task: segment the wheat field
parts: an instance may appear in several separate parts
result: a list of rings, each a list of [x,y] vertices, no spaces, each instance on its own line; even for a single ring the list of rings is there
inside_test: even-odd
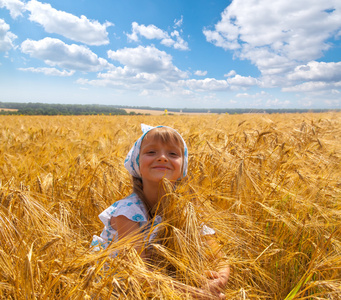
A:
[[[31,116],[0,116],[0,299],[192,299],[194,294],[187,291],[201,287],[204,269],[215,267],[218,263],[211,251],[203,246],[197,226],[203,222],[215,229],[219,247],[229,261],[231,273],[225,292],[227,299],[341,299],[341,113],[312,114],[168,116],[57,116],[53,117]],[[175,128],[182,134],[189,148],[189,177],[174,191],[170,191],[165,202],[169,206],[168,217],[162,227],[169,238],[166,242],[155,245],[155,251],[160,263],[146,266],[132,246],[133,240],[125,240],[113,245],[108,251],[94,252],[90,250],[92,235],[101,233],[103,226],[98,217],[99,213],[116,201],[131,193],[131,178],[122,163],[131,146],[140,135],[140,122],[155,126],[161,124]],[[107,254],[118,249],[122,254],[114,260]]]

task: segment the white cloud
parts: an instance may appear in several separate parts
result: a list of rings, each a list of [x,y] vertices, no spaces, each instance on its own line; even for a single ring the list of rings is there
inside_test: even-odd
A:
[[[169,80],[173,81],[178,80],[187,76],[185,72],[180,71],[178,68],[173,65],[172,60],[172,56],[163,51],[161,51],[153,46],[149,46],[145,47],[139,46],[135,48],[126,48],[115,51],[109,50],[108,53],[108,57],[114,60],[118,61],[123,65],[127,66],[129,69],[136,70],[141,73],[159,74],[161,77],[161,75]]]
[[[172,38],[168,37],[168,38],[163,39],[160,43],[165,46],[170,47],[172,47],[175,43],[175,42]]]
[[[297,66],[294,71],[288,75],[288,79],[293,80],[301,80],[322,81],[341,81],[341,62],[330,62],[328,63],[324,62],[320,62],[312,61],[305,65]]]
[[[207,75],[207,71],[205,71],[197,70],[197,72],[196,70],[194,74],[197,76],[206,76]]]
[[[191,79],[187,81],[187,73],[178,69],[173,65],[171,56],[165,52],[159,50],[153,46],[142,47],[141,45],[135,48],[126,48],[115,51],[108,51],[108,57],[119,62],[123,67],[111,68],[108,72],[98,74],[97,79],[93,80],[81,79],[76,82],[83,85],[87,84],[95,86],[106,86],[130,90],[143,91],[149,95],[156,95],[162,91],[166,91],[168,95],[193,95],[193,91],[202,92],[224,91],[229,90],[229,83],[225,80],[219,80],[212,78],[207,78],[200,80]],[[244,86],[250,78],[240,76],[240,81],[237,83]],[[206,75],[206,71],[197,71],[197,74]]]
[[[26,54],[28,54],[32,57],[42,60],[47,64],[51,66],[58,66],[61,68],[72,70],[76,70],[88,72],[96,72],[104,69],[111,65],[104,59],[100,58],[94,53],[86,47],[73,44],[68,45],[57,39],[49,38],[45,38],[39,41],[35,41],[28,39],[21,44],[21,51]]]
[[[136,22],[132,22],[132,33],[127,35],[128,39],[135,42],[139,42],[139,35],[149,40],[154,39],[161,40],[161,44],[162,44],[168,47],[173,47],[178,50],[188,50],[188,44],[182,38],[177,30],[174,30],[170,35],[165,31],[159,28],[152,24],[147,26],[143,25],[144,24],[140,25]]]
[[[108,34],[106,30],[107,27],[113,25],[107,21],[105,24],[101,24],[97,21],[91,21],[85,16],[78,17],[66,12],[53,9],[50,4],[45,4],[35,0],[31,0],[26,4],[26,8],[30,13],[29,19],[42,25],[46,32],[59,34],[72,40],[84,43],[90,45],[104,45],[109,43]]]
[[[175,19],[174,22],[174,28],[181,27],[183,23],[183,15],[180,16],[182,17],[178,20]]]
[[[334,88],[329,88],[325,89],[323,88],[318,90],[314,88],[310,90],[306,87],[308,91],[304,94],[306,95],[298,99],[298,104],[302,106],[310,106],[314,108],[341,108],[341,100],[340,96],[339,91],[332,89]],[[341,82],[338,83],[341,84]],[[298,93],[298,91],[295,92]]]
[[[132,70],[127,67],[118,67],[112,69],[105,73],[99,73],[96,80],[79,79],[77,82],[84,85],[87,84],[95,86],[106,87],[112,87],[124,89],[131,91],[133,90],[137,91],[143,89],[147,90],[164,89],[164,82],[161,77],[155,74],[145,73],[140,73],[135,70]]]
[[[89,85],[103,87],[112,87],[116,89],[121,89],[129,91],[129,92],[134,91],[139,92],[144,90],[144,94],[148,93],[149,95],[154,94],[158,92],[162,94],[163,92],[163,96],[170,95],[170,91],[179,91],[177,82],[173,82],[168,80],[169,79],[161,74],[140,73],[135,70],[132,70],[127,67],[119,67],[110,70],[105,73],[99,73],[96,80],[92,80],[84,79],[84,78],[77,80],[78,83],[84,85]]]
[[[14,40],[18,37],[16,35],[9,31],[10,30],[10,26],[2,19],[0,19],[0,52],[4,52],[8,51],[13,48],[14,48],[14,43],[13,45]]]
[[[266,105],[269,107],[288,107],[289,104],[290,106],[290,101],[288,100],[283,100],[285,101],[280,100],[277,98],[273,99],[270,99],[266,101]]]
[[[182,39],[182,38],[177,30],[174,30],[171,34],[172,37],[175,38],[175,42],[173,46],[175,49],[182,50],[189,50],[188,43]]]
[[[213,30],[206,28],[203,31],[208,41],[227,50],[231,50],[242,59],[247,59],[257,66],[263,75],[284,74],[298,65],[321,57],[324,51],[330,47],[328,40],[340,30],[341,24],[341,2],[337,0],[322,1],[316,0],[274,0],[234,0],[224,11],[221,15],[221,19],[215,26]]]
[[[227,81],[230,85],[236,86],[240,86],[245,87],[254,86],[258,84],[258,80],[257,79],[250,76],[246,77],[240,75],[236,75],[232,78],[228,78]]]
[[[109,50],[108,53],[108,57],[119,62],[123,66],[117,67],[111,67],[109,71],[104,73],[99,73],[96,80],[81,79],[76,82],[83,85],[87,84],[95,86],[102,86],[120,88],[122,89],[140,91],[142,90],[149,91],[153,90],[166,91],[177,89],[179,80],[186,79],[188,75],[174,66],[172,62],[172,56],[152,46],[143,47],[142,45],[135,48],[126,48],[115,51]]]
[[[251,97],[251,95],[247,93],[238,93],[236,96],[236,98],[247,98]]]
[[[260,92],[252,94],[248,93],[239,93],[235,95],[236,100],[235,103],[239,103],[240,106],[247,107],[261,108],[262,107],[285,108],[290,107],[291,103],[292,104],[289,100],[285,99],[280,99],[276,96],[263,91]]]
[[[41,73],[51,76],[58,76],[65,77],[72,76],[75,72],[74,70],[70,71],[66,71],[66,70],[61,71],[55,68],[35,68],[31,67],[29,68],[18,68],[18,70],[26,72]]]
[[[224,77],[231,77],[236,75],[237,74],[235,70],[232,70],[230,71],[226,74],[224,74]]]
[[[140,25],[136,22],[132,22],[132,32],[131,34],[127,34],[127,37],[131,40],[135,41],[135,42],[139,40],[138,35],[140,35],[148,39],[164,39],[168,37],[168,33],[160,29],[154,25],[150,25],[146,26],[144,25]]]
[[[341,103],[340,99],[326,99],[328,100],[324,100],[324,103],[328,106],[332,107],[336,107],[340,108],[341,107]]]
[[[225,80],[218,80],[214,78],[205,78],[200,80],[192,79],[186,79],[188,75],[174,66],[172,62],[172,56],[152,46],[143,47],[142,45],[135,48],[126,48],[115,51],[108,51],[108,57],[119,62],[123,67],[111,68],[108,72],[98,74],[97,80],[90,80],[82,79],[77,82],[81,84],[88,84],[98,86],[110,86],[133,90],[163,90],[168,92],[172,91],[182,95],[186,91],[210,92],[219,91],[224,91],[232,89],[237,89],[257,85],[258,83],[257,79],[250,77],[244,77],[240,75],[236,75],[232,78]],[[194,75],[201,76],[206,76],[207,71],[197,70]]]
[[[25,5],[24,3],[18,0],[0,0],[0,8],[7,8],[10,12],[11,17],[15,19],[16,18],[19,16],[22,16],[22,14],[25,9],[24,7]]]
[[[212,78],[204,78],[206,79],[198,80],[193,79],[181,81],[181,83],[183,86],[188,88],[192,90],[201,91],[221,91],[229,89],[229,85],[227,81],[225,80],[219,80]]]
[[[325,82],[319,81],[312,81],[308,82],[304,82],[304,83],[289,87],[286,87],[282,89],[282,91],[287,92],[314,92],[319,90],[323,90],[330,89],[332,86],[329,84]]]
[[[264,91],[261,91],[261,92],[253,94],[245,93],[240,93],[236,94],[236,98],[265,98],[272,97],[272,96]]]

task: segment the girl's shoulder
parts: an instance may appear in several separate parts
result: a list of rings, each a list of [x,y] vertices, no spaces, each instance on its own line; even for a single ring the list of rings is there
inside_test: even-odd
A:
[[[138,222],[148,222],[147,212],[143,203],[141,199],[134,193],[123,199],[117,201],[105,210],[99,215],[100,220],[107,226],[110,221],[111,217],[116,217],[122,215],[133,221]]]
[[[127,197],[117,201],[110,206],[113,207],[117,207],[125,205],[129,206],[134,205],[143,205],[143,203],[141,199],[140,199],[136,193],[133,193],[128,196]]]

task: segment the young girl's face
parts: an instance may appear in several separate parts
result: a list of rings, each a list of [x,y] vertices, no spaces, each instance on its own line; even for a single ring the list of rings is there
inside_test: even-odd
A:
[[[151,130],[146,136],[142,142],[139,159],[140,171],[142,178],[143,184],[152,183],[159,183],[162,178],[166,178],[171,181],[175,181],[180,178],[182,174],[183,156],[181,147],[175,143],[166,143],[154,138],[154,134]]]

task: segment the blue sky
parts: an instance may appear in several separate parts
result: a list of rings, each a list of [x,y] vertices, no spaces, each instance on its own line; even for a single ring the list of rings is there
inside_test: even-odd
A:
[[[253,0],[213,1],[195,0],[105,0],[41,1],[0,0],[0,102],[31,102],[85,104],[108,104],[115,105],[190,108],[341,108],[341,0]]]

